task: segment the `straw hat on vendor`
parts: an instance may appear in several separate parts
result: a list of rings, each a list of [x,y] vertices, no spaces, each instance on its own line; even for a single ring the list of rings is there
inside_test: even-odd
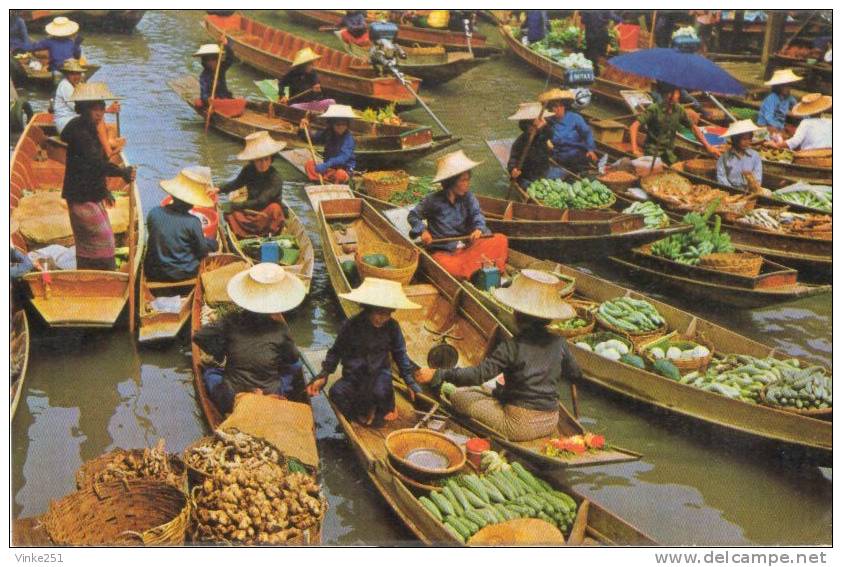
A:
[[[350,292],[339,294],[340,298],[366,306],[391,310],[406,309],[418,309],[422,306],[409,300],[405,294],[399,282],[380,278],[366,277],[362,284]]]
[[[526,269],[515,277],[511,286],[507,288],[495,288],[492,293],[496,299],[516,312],[534,318],[548,320],[567,320],[576,316],[576,311],[572,306],[561,298],[563,283],[556,275],[546,271]]]
[[[433,182],[439,182],[456,177],[466,172],[470,171],[482,163],[474,161],[468,157],[463,150],[458,150],[448,154],[437,160],[437,170]]]
[[[802,97],[800,102],[793,107],[791,114],[796,117],[801,118],[820,114],[832,108],[832,97],[818,93],[810,93]]]
[[[351,120],[357,118],[353,110],[349,105],[335,104],[331,104],[327,111],[320,116],[324,119],[343,120]]]
[[[97,82],[88,82],[78,84],[75,88],[73,93],[69,100],[76,103],[85,102],[104,102],[108,100],[121,100],[122,97],[117,96],[113,94],[105,83]]]
[[[803,80],[804,77],[795,74],[791,68],[776,70],[771,78],[763,83],[769,87],[794,83]]]
[[[314,61],[318,60],[322,57],[316,53],[309,47],[305,47],[296,53],[292,63],[293,68],[301,66]]]
[[[750,119],[743,120],[739,120],[731,123],[726,131],[720,136],[725,137],[733,137],[748,134],[753,134],[754,132],[763,130],[764,129],[758,126]]]
[[[45,26],[45,30],[48,35],[61,38],[73,36],[75,34],[79,31],[79,24],[63,16],[60,16],[53,19],[50,23]]]
[[[286,147],[286,143],[281,141],[274,140],[268,132],[264,130],[250,134],[245,139],[245,148],[236,156],[239,161],[251,161],[275,155]]]
[[[202,44],[199,48],[194,54],[193,52],[193,57],[218,56],[221,52],[219,44]]]
[[[214,203],[208,193],[213,185],[210,167],[192,166],[181,170],[175,178],[160,181],[160,187],[175,199],[194,206],[205,207],[213,207]]]
[[[575,100],[575,95],[573,91],[566,89],[553,88],[539,95],[538,98],[539,103],[543,103],[550,113],[555,114],[563,115],[558,108],[562,107],[566,110],[570,108]]]
[[[260,263],[233,276],[227,286],[227,293],[233,302],[244,309],[253,313],[266,314],[276,314],[289,311],[301,304],[306,295],[305,286],[297,276],[279,265],[271,263]]]
[[[514,121],[533,120],[537,119],[539,115],[543,118],[548,118],[551,114],[545,110],[541,115],[541,103],[537,102],[526,102],[524,103],[520,103],[516,112],[512,115],[508,117],[508,120]]]
[[[81,64],[78,59],[70,58],[65,60],[60,69],[63,74],[79,73],[80,74],[84,73],[86,69]]]

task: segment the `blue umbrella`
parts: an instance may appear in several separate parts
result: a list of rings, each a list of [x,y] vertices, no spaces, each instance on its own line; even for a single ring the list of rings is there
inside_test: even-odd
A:
[[[742,84],[726,71],[708,59],[698,54],[682,52],[672,48],[653,48],[638,51],[611,58],[608,63],[622,71],[668,83],[680,88],[692,91],[696,90],[724,94],[743,95],[746,91]]]

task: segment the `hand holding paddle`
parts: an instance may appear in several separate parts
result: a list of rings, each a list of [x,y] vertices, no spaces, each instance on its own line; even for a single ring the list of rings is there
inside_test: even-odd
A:
[[[315,150],[313,145],[309,131],[309,121],[307,117],[309,116],[309,111],[300,122],[300,126],[305,133],[312,159],[313,159],[314,163],[317,161]],[[322,175],[318,173],[318,177],[321,185],[324,185],[324,180]]]
[[[225,50],[224,48],[227,43],[227,39],[225,35],[222,35],[220,42],[220,51],[217,60],[212,88],[210,97],[208,101],[208,107],[205,124],[205,133],[208,132],[211,119],[213,112],[213,102],[215,98],[222,62]]]

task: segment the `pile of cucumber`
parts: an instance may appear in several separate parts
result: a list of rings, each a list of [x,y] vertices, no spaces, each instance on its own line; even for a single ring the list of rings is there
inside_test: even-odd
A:
[[[526,192],[541,204],[549,207],[578,209],[599,208],[612,204],[616,201],[616,197],[610,189],[598,180],[578,180],[571,184],[558,180],[540,179],[531,183]]]
[[[765,402],[770,405],[800,409],[823,409],[832,408],[832,380],[826,373],[824,368],[817,366],[802,368],[785,368],[782,372],[781,379],[769,386],[765,392]]]
[[[597,314],[601,321],[609,324],[631,334],[640,334],[654,331],[665,325],[666,321],[650,303],[644,300],[639,300],[628,297],[621,297],[616,299],[603,302],[597,310]]]
[[[647,201],[643,202],[635,202],[621,212],[628,214],[638,214],[644,216],[644,222],[646,227],[652,229],[656,229],[665,227],[669,225],[669,217],[658,204],[652,201]]]
[[[434,491],[427,496],[418,497],[421,504],[438,520],[442,522],[449,533],[462,543],[467,543],[468,539],[485,526],[519,518],[539,518],[556,526],[564,533],[569,533],[577,511],[577,504],[569,495],[553,489],[549,484],[533,475],[516,461],[511,465],[483,475],[459,475],[448,479],[440,492]]]

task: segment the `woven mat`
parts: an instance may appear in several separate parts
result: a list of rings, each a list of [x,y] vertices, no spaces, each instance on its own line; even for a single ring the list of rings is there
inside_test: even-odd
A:
[[[235,275],[248,267],[247,263],[245,261],[231,263],[212,271],[205,272],[201,275],[201,279],[204,292],[204,301],[209,304],[224,303],[232,302],[227,292],[227,285],[230,279]]]
[[[233,413],[220,425],[221,429],[233,428],[268,441],[286,456],[296,458],[306,465],[318,468],[319,464],[312,409],[308,404],[282,400],[269,396],[251,393],[244,393],[236,396]]]
[[[12,212],[12,216],[20,225],[20,232],[28,242],[36,244],[49,244],[67,239],[73,236],[66,202],[58,191],[44,191],[25,196]],[[113,232],[117,234],[125,233],[128,229],[129,217],[129,199],[127,195],[117,198],[115,207],[107,209]]]

